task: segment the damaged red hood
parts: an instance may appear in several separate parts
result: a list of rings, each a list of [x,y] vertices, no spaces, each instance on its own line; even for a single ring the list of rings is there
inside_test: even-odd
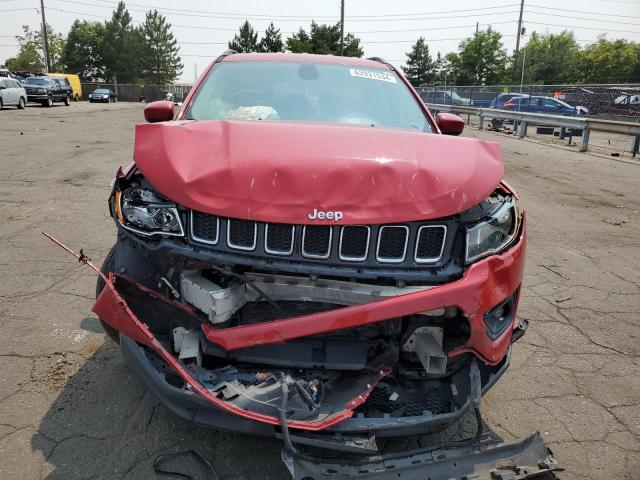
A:
[[[342,212],[342,224],[401,222],[445,217],[468,209],[486,198],[498,185],[504,173],[499,144],[472,139],[370,127],[279,122],[235,121],[182,121],[137,125],[134,158],[138,167],[159,192],[176,202],[193,209],[222,216],[270,222],[295,223],[332,223],[332,220],[312,220],[307,217],[315,211]]]

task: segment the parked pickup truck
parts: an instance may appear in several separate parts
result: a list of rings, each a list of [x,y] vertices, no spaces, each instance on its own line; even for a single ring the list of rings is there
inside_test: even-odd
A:
[[[63,79],[55,78],[45,76],[27,77],[24,85],[28,98],[28,102],[36,102],[41,104],[46,107],[52,107],[54,102],[64,102],[65,106],[70,106],[70,101],[72,94],[72,89],[68,82],[62,82]]]

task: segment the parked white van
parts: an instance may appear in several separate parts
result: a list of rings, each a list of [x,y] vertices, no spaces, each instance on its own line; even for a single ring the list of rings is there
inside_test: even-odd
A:
[[[25,90],[16,79],[8,77],[0,77],[0,108],[8,106],[15,106],[19,109],[24,109],[27,101],[27,95]]]

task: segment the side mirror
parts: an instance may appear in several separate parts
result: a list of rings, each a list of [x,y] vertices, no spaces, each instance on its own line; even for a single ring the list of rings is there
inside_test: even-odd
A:
[[[151,103],[144,108],[144,117],[146,121],[150,123],[154,123],[168,121],[172,120],[174,116],[174,107],[173,102],[165,101],[157,101]]]
[[[456,115],[449,113],[438,113],[436,117],[436,122],[441,131],[442,134],[449,135],[459,135],[463,132],[464,126],[464,120]]]

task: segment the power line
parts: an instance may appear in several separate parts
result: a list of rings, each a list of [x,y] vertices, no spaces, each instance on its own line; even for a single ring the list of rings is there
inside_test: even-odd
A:
[[[622,18],[627,18],[630,16],[628,15],[611,14],[607,13],[595,12],[590,11],[588,12],[577,10],[567,9],[563,8],[549,7],[544,6],[535,4],[529,4],[528,7],[534,7],[540,9],[548,10],[554,12],[558,11],[583,14],[588,13],[589,15],[608,16]]]
[[[10,9],[6,9],[0,10],[0,13],[9,12],[25,11],[30,10],[36,10],[37,12],[37,8],[35,7],[29,7],[27,8],[22,8]]]
[[[620,24],[625,25],[640,26],[640,23],[627,22],[621,21],[617,19],[596,19],[581,17],[573,15],[572,16],[566,15],[554,14],[554,17],[562,18],[566,18],[576,20],[581,20],[593,22],[612,24]],[[533,11],[527,8],[526,12],[532,14],[549,16],[549,12],[541,12]]]
[[[459,25],[439,27],[431,27],[411,29],[382,30],[354,31],[350,32],[354,34],[381,33],[391,33],[414,32],[430,31],[439,30],[457,29],[468,28],[473,28],[477,25],[475,23],[468,25]],[[513,24],[512,19],[507,21],[502,21],[483,24],[478,24],[483,27],[488,26],[506,24]]]
[[[500,9],[507,7],[519,6],[518,2],[517,3],[501,4],[493,6],[482,7],[467,9],[462,9],[443,11],[427,12],[382,14],[370,15],[349,15],[349,20],[356,19],[386,18],[393,17],[409,17],[413,18],[417,16],[428,16],[437,14],[467,12]],[[178,8],[164,7],[159,8],[154,5],[131,3],[126,4],[129,5],[151,9],[193,13],[218,15],[238,17],[242,19],[250,17],[268,19],[273,18],[273,14],[242,13],[234,12],[219,12],[207,10],[194,10]],[[332,15],[328,16],[300,15],[278,15],[278,18],[287,18],[304,20],[321,19],[334,19],[338,16]],[[111,6],[118,3],[111,0],[93,0],[99,2],[106,3]],[[71,2],[71,0],[59,0],[86,5],[91,5],[84,2]],[[97,4],[93,6],[102,6]]]
[[[530,24],[560,27],[571,29],[578,29],[591,30],[605,32],[627,33],[638,34],[640,35],[640,31],[619,30],[615,30],[607,28],[590,27],[572,26],[568,25],[556,24],[545,22],[526,21],[528,22],[524,22]]]

